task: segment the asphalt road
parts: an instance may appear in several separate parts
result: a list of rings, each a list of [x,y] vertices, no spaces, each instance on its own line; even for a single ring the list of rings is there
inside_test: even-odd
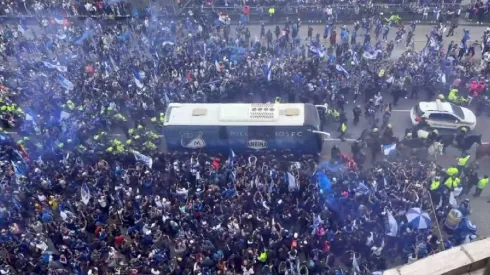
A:
[[[470,197],[470,203],[473,210],[471,217],[472,221],[478,226],[480,236],[485,237],[490,236],[490,221],[488,213],[486,211],[489,205],[487,201],[490,197],[489,186],[479,198]],[[401,99],[398,106],[393,111],[391,121],[395,135],[402,138],[405,128],[411,127],[409,116],[409,110],[419,102],[411,99]],[[485,115],[477,118],[477,124],[476,128],[473,132],[478,133],[483,135],[483,141],[490,141],[490,126],[490,121],[489,117]],[[422,50],[426,43],[426,34],[430,32],[433,26],[421,25],[416,27],[415,38],[415,50]],[[327,142],[325,151],[328,155],[331,147],[335,144],[339,146],[344,152],[350,152],[350,146],[349,142],[342,142],[335,138],[338,134],[335,132],[337,125],[328,126],[328,131],[332,132],[333,139]],[[456,164],[456,159],[459,155],[458,151],[450,148],[444,156],[438,158],[437,162],[445,167]],[[361,117],[361,122],[358,127],[351,124],[350,123],[347,138],[357,138],[367,126],[367,122]],[[481,40],[482,33],[486,27],[482,26],[469,27],[471,40]],[[480,168],[479,175],[482,176],[490,170],[490,159],[485,159],[480,161]],[[446,38],[446,45],[452,40],[459,42],[463,34],[463,28],[459,27],[455,32],[455,36],[450,38]],[[393,50],[392,58],[397,58],[405,51],[404,42]],[[260,25],[253,25],[249,27],[253,36],[260,36]],[[351,101],[346,105],[346,109],[349,120],[352,121],[352,111],[353,105]],[[307,34],[308,24],[303,24],[300,31],[300,36],[306,38]],[[314,34],[318,33],[323,34],[323,26],[313,25],[314,30]],[[117,129],[112,133],[122,139],[125,138],[122,131]],[[44,31],[38,27],[31,26],[28,32],[40,32]],[[395,31],[393,28],[390,32],[389,39],[394,39]],[[391,102],[392,98],[388,94],[385,98],[385,102]],[[275,26],[269,25],[265,27],[273,29]],[[474,157],[474,147],[471,151],[473,159]],[[420,98],[426,98],[421,93]],[[351,30],[353,26],[348,26]],[[381,119],[381,112],[379,116]]]

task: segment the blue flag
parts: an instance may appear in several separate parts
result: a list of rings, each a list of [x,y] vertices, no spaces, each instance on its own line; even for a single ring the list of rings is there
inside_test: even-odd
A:
[[[136,161],[142,162],[150,168],[152,168],[153,161],[151,157],[145,155],[135,150],[132,150],[133,153],[135,157]]]
[[[236,156],[233,150],[231,148],[230,151],[229,156],[227,162],[227,163],[231,170],[230,175],[230,179],[232,183],[235,183],[236,179],[236,170],[235,165],[234,165],[236,160]]]
[[[74,88],[74,84],[72,82],[60,75],[59,77],[58,75],[58,81],[60,84],[62,86],[68,90],[72,90]]]
[[[89,31],[85,31],[80,38],[75,41],[74,43],[77,45],[81,45],[86,40],[90,37],[90,33]]]
[[[16,178],[16,183],[19,184],[20,184],[20,178],[25,175],[24,174],[26,170],[25,164],[24,164],[21,162],[20,161],[16,163],[16,162],[11,161],[11,163],[14,169],[14,173]]]
[[[67,68],[66,66],[58,65],[53,64],[49,62],[43,62],[44,66],[45,66],[50,69],[55,69],[59,71],[60,72],[67,72]]]

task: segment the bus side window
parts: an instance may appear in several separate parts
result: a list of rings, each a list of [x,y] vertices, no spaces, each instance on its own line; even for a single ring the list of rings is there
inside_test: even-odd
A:
[[[222,140],[228,140],[228,132],[227,127],[223,126],[219,126],[218,135],[219,135],[219,139]]]

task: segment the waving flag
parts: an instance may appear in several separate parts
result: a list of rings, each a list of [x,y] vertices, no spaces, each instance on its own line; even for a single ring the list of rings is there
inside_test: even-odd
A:
[[[367,51],[363,53],[363,57],[366,59],[368,59],[372,60],[377,58],[378,54],[382,52],[381,50],[377,50],[372,53],[371,53]]]
[[[150,168],[152,168],[153,161],[151,157],[145,155],[135,150],[132,150],[133,153],[137,162],[142,162]]]
[[[25,148],[22,144],[19,144],[18,146],[19,150],[15,150],[15,152],[21,159],[26,165],[25,161],[30,161],[29,156]]]
[[[296,190],[298,187],[296,180],[296,178],[289,172],[287,172],[288,189],[290,192]]]
[[[355,191],[364,195],[365,195],[369,194],[370,190],[369,189],[364,182],[359,182],[358,186],[356,187]]]
[[[353,254],[353,258],[352,263],[354,275],[361,274],[360,268],[355,252]]]
[[[59,77],[58,75],[58,80],[59,84],[68,90],[70,90],[74,89],[74,84],[72,82],[60,75]]]
[[[272,60],[270,60],[267,66],[267,74],[266,74],[268,82],[269,81],[271,81],[272,69]]]
[[[395,237],[397,236],[398,228],[398,224],[396,220],[393,216],[391,212],[388,212],[387,215],[387,222],[386,235],[390,236]]]
[[[215,60],[215,63],[216,71],[220,72],[222,70],[220,69],[221,67],[219,63],[218,60]]]
[[[141,89],[144,87],[144,84],[142,83],[141,82],[136,76],[134,76],[134,80],[137,87]]]
[[[23,207],[19,198],[18,195],[14,195],[12,198],[12,202],[15,208],[18,208],[16,209],[20,211],[24,208]]]
[[[89,202],[91,197],[90,191],[86,183],[83,183],[81,189],[81,198],[82,202],[86,205],[88,205]]]
[[[77,45],[81,45],[86,40],[90,37],[90,33],[89,31],[85,31],[80,38],[75,41],[74,43]]]
[[[357,56],[357,52],[354,52],[353,50],[353,55],[352,57],[355,64],[355,65],[359,65],[360,62],[359,61]]]
[[[170,97],[169,99],[168,95],[166,91],[164,94],[164,99],[166,104],[170,104],[171,102]]]
[[[236,160],[236,156],[233,150],[231,149],[230,148],[229,158],[228,156],[227,164],[230,168],[231,170],[230,175],[230,179],[233,184],[236,180],[236,170],[234,165]]]
[[[16,183],[19,184],[20,184],[20,178],[25,175],[24,174],[26,170],[26,169],[25,165],[21,162],[19,161],[17,162],[11,161],[11,163],[14,169],[15,179],[16,177]]]
[[[343,72],[346,76],[348,79],[349,75],[349,74],[345,68],[339,64],[336,65],[336,70],[340,72]]]
[[[55,69],[59,71],[60,72],[67,72],[67,67],[65,66],[57,65],[47,62],[43,62],[44,66],[45,66],[50,69]]]
[[[112,56],[109,57],[109,58],[112,65],[112,66],[116,72],[119,71],[119,68],[114,60]]]
[[[57,18],[53,18],[53,22],[60,25],[65,25],[65,26],[69,24],[68,19]]]
[[[311,46],[310,47],[310,51],[316,55],[320,58],[323,58],[325,56],[325,52],[321,47]]]
[[[394,153],[395,153],[396,149],[396,144],[390,144],[388,145],[382,145],[382,149],[385,156],[388,156]]]

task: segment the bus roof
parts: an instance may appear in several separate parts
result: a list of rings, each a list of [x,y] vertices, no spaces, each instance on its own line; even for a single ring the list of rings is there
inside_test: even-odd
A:
[[[186,126],[198,125],[211,126],[209,125],[226,126],[300,126],[305,125],[305,104],[254,104],[239,103],[227,104],[199,104],[171,103],[167,109],[164,126],[179,125],[188,125]]]

